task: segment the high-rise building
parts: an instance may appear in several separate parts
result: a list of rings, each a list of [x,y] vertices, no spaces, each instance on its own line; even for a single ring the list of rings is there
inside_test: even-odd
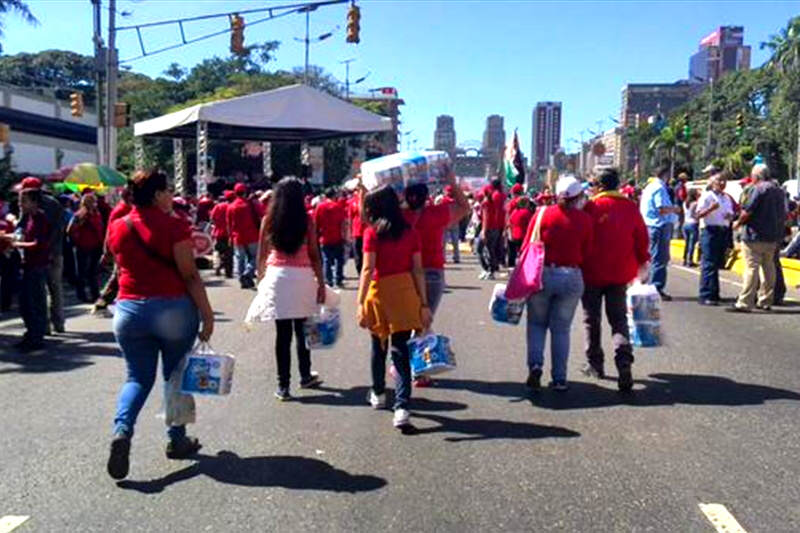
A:
[[[493,164],[499,161],[505,146],[505,142],[506,136],[504,128],[504,120],[502,116],[496,115],[487,116],[486,127],[483,138],[482,152],[490,158]]]
[[[707,82],[711,80],[717,80],[727,72],[746,70],[750,69],[751,47],[744,45],[743,40],[744,28],[740,26],[721,26],[700,41],[698,52],[691,56],[689,67],[689,80],[696,82]]]
[[[562,102],[539,102],[533,110],[532,121],[532,142],[531,153],[533,170],[539,170],[548,167],[551,157],[560,149],[561,138]]]
[[[452,116],[445,115],[437,116],[436,123],[436,128],[434,134],[434,141],[433,145],[435,150],[439,150],[447,152],[454,158],[456,147],[456,132],[454,128],[454,120]]]

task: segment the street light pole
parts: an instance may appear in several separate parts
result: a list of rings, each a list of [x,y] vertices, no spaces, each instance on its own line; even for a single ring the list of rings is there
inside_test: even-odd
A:
[[[118,67],[116,45],[116,25],[115,21],[116,15],[116,0],[109,0],[108,46],[107,55],[107,70],[106,127],[107,134],[106,153],[106,164],[112,168],[116,168],[116,129],[114,125],[114,118],[115,106],[117,99],[117,73]]]
[[[712,130],[713,108],[714,82],[714,78],[712,76],[710,79],[710,91],[709,95],[708,116],[708,121],[707,142],[706,140],[707,148],[706,147],[707,154],[707,158],[710,159],[712,154]]]
[[[309,36],[310,20],[310,9],[307,7],[305,11],[306,15],[306,20],[305,43],[305,59],[304,80],[304,84],[308,85],[309,61],[309,54],[310,40]]]
[[[349,66],[351,62],[355,61],[355,58],[351,58],[341,61],[340,60],[340,64],[345,64],[346,68],[346,80],[345,84],[346,88],[346,99],[349,100],[350,94],[350,87],[349,70]]]

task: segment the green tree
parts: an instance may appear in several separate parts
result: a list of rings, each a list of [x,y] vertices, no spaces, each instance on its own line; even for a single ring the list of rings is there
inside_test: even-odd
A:
[[[655,138],[651,140],[648,149],[652,156],[660,160],[668,160],[671,166],[670,178],[675,177],[675,169],[679,155],[687,156],[689,148],[688,143],[680,140],[673,126],[665,126]]]
[[[796,16],[789,20],[786,27],[781,29],[778,34],[774,34],[770,36],[769,40],[760,44],[761,49],[770,49],[772,54],[766,65],[768,68],[774,68],[782,72],[799,68],[800,66],[800,16]]]
[[[38,21],[31,11],[26,2],[19,0],[0,0],[0,38],[4,37],[5,22],[4,21],[5,17],[10,13],[18,15],[27,23],[33,25],[38,25]],[[0,43],[0,52],[2,52],[2,46]]]
[[[54,50],[47,50],[35,54],[23,53],[0,57],[0,81],[19,87],[40,89],[45,92],[53,92],[56,98],[67,100],[70,92],[78,90],[83,92],[85,101],[89,104],[94,101],[95,84],[94,73],[94,59],[89,56],[84,56],[70,51]]]

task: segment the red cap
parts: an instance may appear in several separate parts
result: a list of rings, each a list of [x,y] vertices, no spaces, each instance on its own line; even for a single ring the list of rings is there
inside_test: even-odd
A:
[[[511,193],[515,195],[521,194],[525,191],[522,185],[518,183],[516,183],[512,186],[511,191]]]
[[[243,183],[237,183],[234,187],[234,193],[238,195],[241,194],[246,193],[248,189],[246,185]]]
[[[444,187],[444,193],[449,196],[450,195],[453,193],[453,189],[452,185],[448,185]]]
[[[225,190],[223,194],[225,200],[228,201],[235,199],[235,193],[231,190]]]
[[[22,189],[41,189],[42,185],[42,181],[38,178],[34,177],[27,177],[22,180],[21,185]]]

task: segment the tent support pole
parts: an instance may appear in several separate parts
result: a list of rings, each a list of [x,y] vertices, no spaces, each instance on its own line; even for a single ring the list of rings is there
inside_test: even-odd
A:
[[[209,177],[208,164],[208,123],[205,121],[197,121],[197,183],[196,194],[198,198],[207,192],[207,186]]]
[[[272,169],[271,142],[262,142],[262,169],[263,175],[267,178],[271,180],[273,174]]]
[[[145,163],[144,137],[134,137],[134,160],[135,170],[143,170]]]
[[[183,139],[175,138],[173,141],[173,152],[174,174],[174,179],[172,185],[176,191],[180,190],[181,195],[186,189],[186,165]]]

